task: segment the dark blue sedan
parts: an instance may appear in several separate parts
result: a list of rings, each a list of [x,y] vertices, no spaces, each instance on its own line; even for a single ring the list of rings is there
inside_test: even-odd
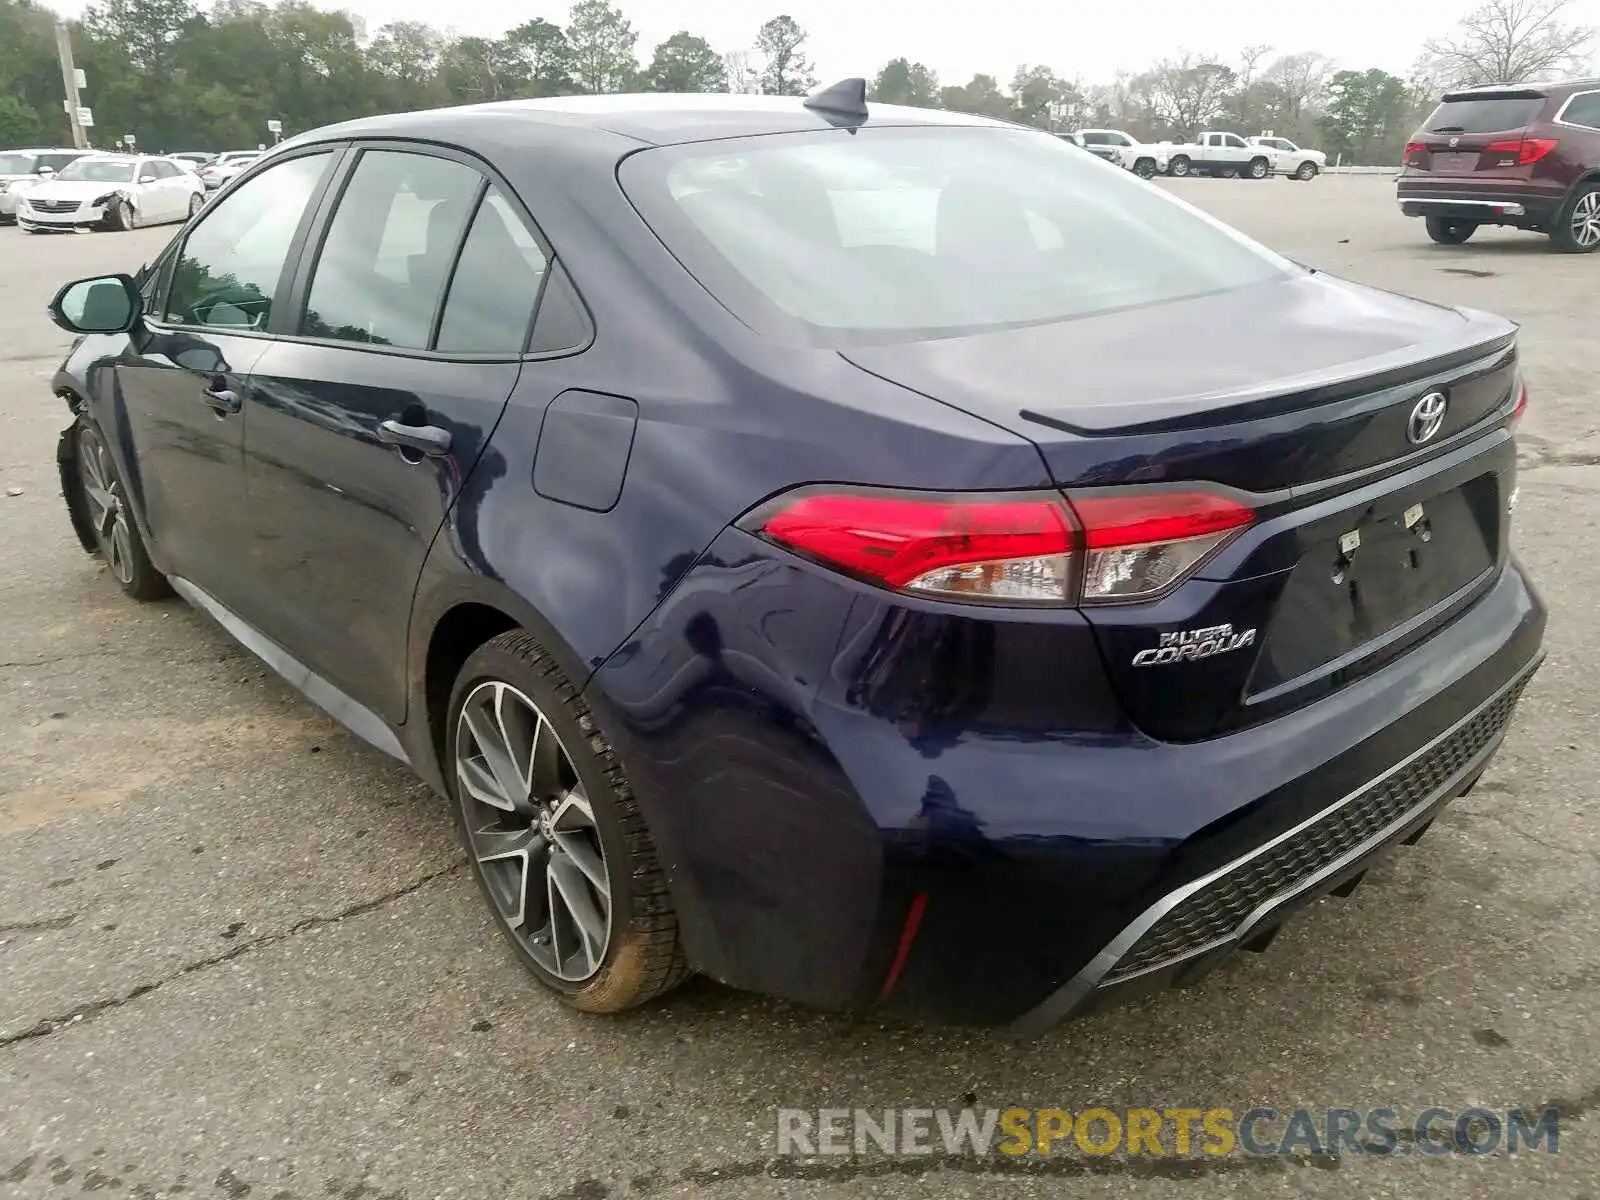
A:
[[[1541,656],[1546,612],[1508,546],[1523,390],[1513,324],[1345,282],[1285,260],[1147,183],[1045,133],[958,114],[865,105],[859,80],[811,98],[624,96],[502,103],[359,120],[292,138],[256,163],[140,273],[71,283],[51,305],[56,322],[82,335],[53,384],[74,415],[58,457],[76,534],[133,598],[181,594],[375,747],[409,763],[455,805],[462,839],[497,920],[533,976],[578,1008],[613,1012],[647,1001],[694,973],[814,1005],[888,1010],[1034,1032],[1124,992],[1195,980],[1233,947],[1263,948],[1289,911],[1355,886],[1378,853],[1414,839],[1483,773]]]

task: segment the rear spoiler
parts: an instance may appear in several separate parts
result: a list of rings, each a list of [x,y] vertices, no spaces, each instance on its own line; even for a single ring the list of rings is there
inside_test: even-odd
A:
[[[1446,93],[1442,98],[1443,103],[1477,100],[1547,99],[1547,92],[1529,88],[1508,88],[1500,89],[1486,88]]]

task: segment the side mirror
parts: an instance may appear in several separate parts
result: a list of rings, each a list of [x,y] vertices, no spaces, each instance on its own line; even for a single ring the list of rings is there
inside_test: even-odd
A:
[[[48,178],[56,173],[54,168],[48,165],[41,165],[36,172],[39,176]]]
[[[152,173],[139,175],[138,183],[143,184],[153,183],[157,181],[157,177]]]
[[[136,282],[126,273],[79,280],[62,287],[49,304],[49,312],[54,323],[66,331],[79,334],[128,332],[136,324],[142,307],[142,298]]]

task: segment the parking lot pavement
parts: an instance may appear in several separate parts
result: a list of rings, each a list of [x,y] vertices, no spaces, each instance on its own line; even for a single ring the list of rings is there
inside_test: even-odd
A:
[[[1551,653],[1491,774],[1415,847],[1395,852],[1350,899],[1325,901],[1290,925],[1265,955],[1244,955],[1196,987],[1072,1024],[1037,1042],[807,1012],[698,982],[638,1015],[606,1020],[571,1014],[537,993],[496,938],[458,855],[443,802],[339,728],[181,603],[126,602],[72,539],[58,494],[52,448],[67,414],[47,385],[66,342],[42,307],[66,277],[136,267],[171,231],[41,238],[0,229],[0,772],[0,1195],[191,1195],[260,1200],[678,1196],[755,1200],[771,1197],[1138,1195],[1500,1197],[1536,1188],[1553,1200],[1592,1196],[1600,1168],[1600,904],[1597,900],[1600,667],[1600,423],[1591,398],[1600,356],[1593,329],[1600,258],[1555,256],[1537,236],[1485,233],[1463,248],[1437,248],[1394,210],[1389,180],[1327,177],[1310,183],[1185,180],[1173,190],[1308,265],[1432,299],[1498,310],[1521,321],[1531,390],[1516,540],[1552,608]],[[880,1159],[773,1162],[776,1107],[964,1106],[1327,1108],[1560,1108],[1560,1152],[1461,1158],[1064,1158],[948,1163]]]

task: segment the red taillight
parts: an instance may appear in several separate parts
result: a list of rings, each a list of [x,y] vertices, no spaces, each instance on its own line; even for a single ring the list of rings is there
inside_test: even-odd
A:
[[[1484,153],[1513,155],[1517,155],[1517,165],[1530,165],[1545,157],[1557,147],[1558,143],[1557,139],[1535,138],[1511,138],[1492,142],[1485,149]]]
[[[1425,143],[1412,141],[1405,146],[1403,157],[1403,163],[1411,163],[1413,159],[1419,159],[1429,151]]]
[[[896,589],[1005,601],[1067,601],[1075,533],[1065,502],[1054,496],[912,496],[854,491],[815,491],[786,498],[756,521],[759,532],[770,539],[840,569]]]
[[[893,589],[991,603],[1103,603],[1142,599],[1163,592],[1190,574],[1210,553],[1255,517],[1251,509],[1214,493],[1191,490],[1110,494],[1076,493],[1068,500],[1052,493],[1011,496],[903,494],[868,490],[813,488],[779,498],[740,524],[769,540],[848,573]]]
[[[1518,395],[1512,411],[1508,420],[1508,427],[1514,431],[1525,416],[1529,403],[1529,396],[1526,384],[1519,379],[1518,384]]]

